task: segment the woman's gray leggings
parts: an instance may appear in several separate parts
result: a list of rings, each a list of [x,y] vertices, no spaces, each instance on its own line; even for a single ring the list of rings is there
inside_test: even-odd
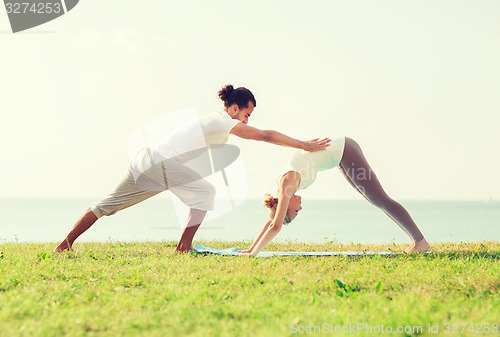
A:
[[[409,214],[403,206],[389,197],[384,190],[371,167],[368,163],[360,147],[357,142],[350,138],[346,137],[344,152],[339,166],[341,171],[352,186],[366,199],[372,204],[381,209],[405,231],[416,244],[424,238],[424,237]]]

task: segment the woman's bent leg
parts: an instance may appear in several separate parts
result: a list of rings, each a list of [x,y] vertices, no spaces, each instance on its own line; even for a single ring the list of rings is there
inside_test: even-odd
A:
[[[343,156],[340,165],[341,170],[351,185],[357,189],[368,201],[382,210],[402,228],[410,237],[414,243],[420,243],[423,239],[427,244],[422,234],[409,214],[403,206],[389,197],[384,190],[374,172],[368,163],[359,145],[353,139],[346,137],[346,142]]]

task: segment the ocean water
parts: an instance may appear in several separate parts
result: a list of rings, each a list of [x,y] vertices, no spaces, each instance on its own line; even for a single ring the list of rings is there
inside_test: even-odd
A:
[[[342,243],[405,243],[410,241],[407,235],[390,219],[381,211],[364,200],[302,200],[303,209],[298,217],[289,225],[284,227],[276,239],[281,241],[320,242],[335,240]],[[408,210],[426,238],[430,242],[453,242],[490,240],[500,241],[500,202],[468,201],[399,201]],[[89,199],[0,199],[0,242],[58,242],[62,240],[80,216],[95,200]],[[172,199],[155,197],[120,212],[112,216],[99,219],[92,227],[79,238],[77,242],[136,241],[177,241],[181,234]],[[250,199],[232,211],[215,219],[204,222],[195,237],[195,241],[204,239],[215,240],[251,240],[256,237],[267,220],[267,210],[262,206],[260,200]]]

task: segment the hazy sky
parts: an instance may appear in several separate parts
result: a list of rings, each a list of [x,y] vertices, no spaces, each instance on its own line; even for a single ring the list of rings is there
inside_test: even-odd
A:
[[[500,199],[500,161],[498,155],[500,116],[500,1],[332,1],[178,1],[82,0],[71,12],[56,20],[23,33],[12,34],[5,11],[0,10],[0,138],[2,149],[0,161],[0,197],[101,197],[112,190],[128,165],[127,139],[135,129],[165,114],[190,106],[209,112],[223,108],[216,94],[221,86],[228,83],[249,88],[256,96],[257,106],[250,120],[251,125],[265,129],[274,129],[299,139],[341,135],[347,135],[357,140],[388,193],[396,199]],[[243,141],[231,135],[230,142],[240,147],[246,167],[250,194],[259,197],[273,186],[273,171],[283,166],[294,150],[263,143]],[[323,173],[304,195],[325,198],[352,198],[354,194],[337,170]]]

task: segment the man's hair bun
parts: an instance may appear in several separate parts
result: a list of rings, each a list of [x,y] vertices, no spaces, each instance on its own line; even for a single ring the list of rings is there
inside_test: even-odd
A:
[[[238,108],[241,109],[248,108],[250,102],[252,102],[253,106],[256,107],[256,101],[254,96],[251,91],[246,88],[242,87],[234,88],[232,84],[227,84],[218,91],[218,96],[224,103],[224,107],[227,108],[231,107],[233,104],[237,104]]]
[[[234,89],[233,85],[229,84],[227,84],[219,90],[218,95],[221,100],[225,102],[228,101],[229,96],[234,90]]]

